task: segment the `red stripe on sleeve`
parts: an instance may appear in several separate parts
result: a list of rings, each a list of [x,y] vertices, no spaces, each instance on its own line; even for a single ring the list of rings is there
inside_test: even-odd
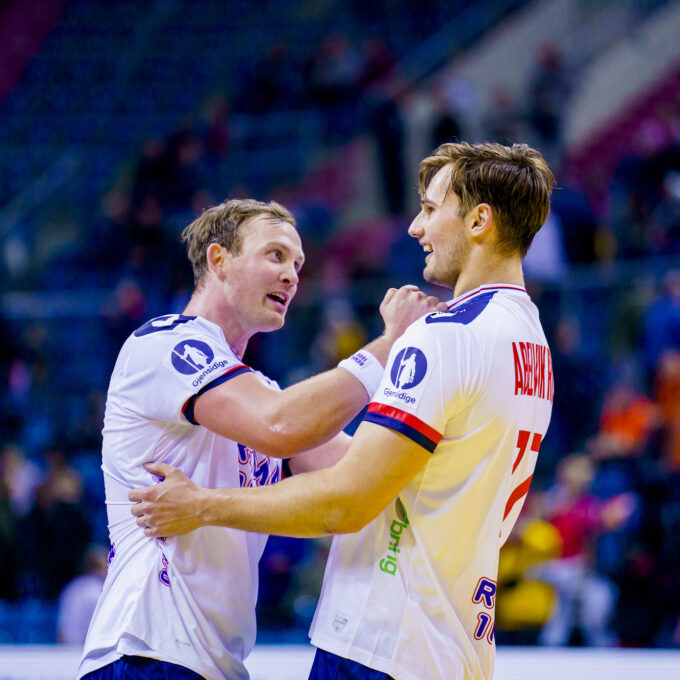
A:
[[[436,444],[438,444],[443,435],[415,416],[394,407],[377,402],[371,402],[368,407],[367,411],[377,413],[403,422],[416,430]]]
[[[533,474],[530,477],[513,490],[506,504],[503,519],[504,521],[516,503],[527,494],[532,480]]]

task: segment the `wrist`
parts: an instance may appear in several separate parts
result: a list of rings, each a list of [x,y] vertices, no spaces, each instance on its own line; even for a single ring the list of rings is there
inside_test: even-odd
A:
[[[361,382],[367,392],[369,399],[376,392],[382,380],[384,369],[382,364],[372,351],[362,348],[346,359],[342,360],[338,365],[338,367],[345,369]]]
[[[198,510],[197,515],[199,527],[214,526],[219,524],[215,509],[215,498],[216,494],[215,490],[201,489],[198,501]]]

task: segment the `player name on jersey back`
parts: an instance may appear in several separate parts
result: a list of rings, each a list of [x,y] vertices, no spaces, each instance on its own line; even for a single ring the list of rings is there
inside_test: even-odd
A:
[[[515,378],[514,395],[534,396],[552,402],[554,395],[554,383],[551,353],[547,346],[531,342],[512,342]]]

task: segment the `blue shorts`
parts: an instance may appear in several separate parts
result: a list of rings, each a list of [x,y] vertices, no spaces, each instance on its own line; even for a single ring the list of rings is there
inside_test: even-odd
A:
[[[312,668],[309,676],[309,680],[394,680],[392,677],[384,673],[367,667],[354,661],[343,658],[321,649],[317,648]]]
[[[117,660],[85,675],[81,680],[205,680],[204,678],[188,668],[167,662],[140,656],[123,656]]]

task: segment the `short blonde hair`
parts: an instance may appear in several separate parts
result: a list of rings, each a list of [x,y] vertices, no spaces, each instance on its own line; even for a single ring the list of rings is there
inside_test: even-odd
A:
[[[453,192],[459,197],[461,204],[461,217],[479,203],[487,203],[493,208],[499,235],[499,245],[504,253],[518,252],[524,257],[535,235],[547,219],[550,208],[550,197],[554,184],[554,176],[540,152],[523,143],[506,146],[495,143],[470,144],[463,142],[442,144],[428,157],[421,161],[419,172],[419,193],[423,196],[433,178],[441,168],[451,165],[450,182],[446,194]]]
[[[195,287],[199,286],[207,270],[207,249],[213,243],[217,243],[233,254],[239,254],[242,241],[241,227],[252,218],[262,215],[287,222],[296,227],[295,217],[284,207],[273,201],[267,203],[251,199],[232,199],[206,210],[182,231],[181,237],[187,248],[187,254],[193,269]]]

